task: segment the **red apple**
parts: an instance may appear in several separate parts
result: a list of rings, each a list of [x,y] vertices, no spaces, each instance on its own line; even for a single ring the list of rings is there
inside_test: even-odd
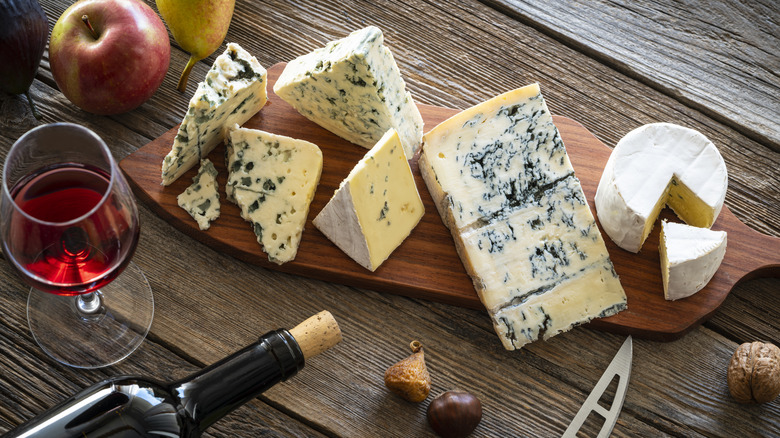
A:
[[[61,91],[71,102],[88,112],[105,115],[122,113],[134,109],[150,98],[161,84],[168,69],[170,58],[170,44],[167,31],[161,19],[149,6],[138,0],[80,0],[66,9],[52,30],[49,52],[51,70],[55,80]]]

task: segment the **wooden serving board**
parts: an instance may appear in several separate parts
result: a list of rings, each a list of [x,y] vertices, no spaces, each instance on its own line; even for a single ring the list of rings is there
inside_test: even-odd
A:
[[[224,188],[227,177],[224,161],[224,145],[218,146],[209,156],[219,171],[218,181],[221,188],[221,215],[207,231],[200,231],[195,221],[177,205],[176,197],[188,187],[198,168],[192,169],[168,187],[161,186],[161,165],[163,158],[170,150],[177,126],[119,162],[136,194],[158,214],[186,234],[213,248],[250,263],[276,270],[342,284],[478,309],[483,308],[456,252],[451,235],[442,222],[418,170],[416,157],[411,161],[418,188],[426,209],[423,219],[398,249],[373,273],[364,269],[343,253],[312,225],[312,220],[322,209],[342,181],[368,150],[346,141],[310,122],[272,92],[273,84],[283,69],[285,64],[277,64],[268,70],[269,103],[243,126],[310,141],[321,147],[324,159],[322,177],[312,203],[296,259],[283,265],[271,264],[257,242],[249,224],[241,218],[237,207],[225,199]],[[656,227],[638,255],[619,248],[604,234],[609,252],[628,297],[628,309],[614,316],[590,322],[589,327],[658,340],[674,340],[704,321],[718,308],[735,284],[743,280],[762,275],[776,276],[780,273],[780,239],[760,234],[746,227],[725,206],[712,229],[728,231],[728,248],[723,263],[713,279],[703,290],[689,298],[673,302],[666,301],[663,296],[658,247],[660,225]],[[592,209],[595,190],[611,150],[579,123],[565,117],[553,116]],[[427,131],[459,110],[418,104]],[[661,217],[676,220],[673,214],[665,210]]]

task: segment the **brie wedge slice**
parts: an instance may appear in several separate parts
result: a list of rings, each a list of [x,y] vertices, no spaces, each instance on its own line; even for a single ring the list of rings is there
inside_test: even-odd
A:
[[[685,222],[693,226],[708,228],[714,223],[723,205],[727,189],[728,177],[725,162],[714,144],[698,131],[669,123],[654,123],[637,128],[621,139],[612,152],[601,177],[595,198],[595,204],[599,220],[604,230],[619,247],[637,253],[652,229],[661,209],[667,204]]]
[[[326,205],[313,221],[314,225],[337,246],[360,265],[374,272],[408,236],[423,216],[424,208],[399,136],[395,129],[390,129],[353,169]]]
[[[727,233],[723,231],[715,231],[683,224],[663,221],[659,246],[664,292],[666,300],[676,300],[688,297],[703,289],[710,281],[718,269],[725,255],[727,243]]]

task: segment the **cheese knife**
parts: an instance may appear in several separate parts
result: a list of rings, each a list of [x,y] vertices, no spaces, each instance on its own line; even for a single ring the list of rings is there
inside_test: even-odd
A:
[[[597,438],[605,438],[609,436],[615,425],[624,402],[630,376],[632,360],[632,339],[629,335],[599,380],[562,436],[562,438],[574,438],[592,411],[604,417],[605,421],[599,433]],[[608,410],[598,403],[603,394],[616,375],[618,378],[618,386],[613,400]]]

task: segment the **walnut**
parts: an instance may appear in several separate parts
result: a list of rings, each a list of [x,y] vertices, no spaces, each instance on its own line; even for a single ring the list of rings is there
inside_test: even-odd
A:
[[[741,344],[733,355],[729,364],[727,379],[731,395],[740,403],[761,403],[773,401],[780,393],[780,348],[770,343],[757,342]]]

